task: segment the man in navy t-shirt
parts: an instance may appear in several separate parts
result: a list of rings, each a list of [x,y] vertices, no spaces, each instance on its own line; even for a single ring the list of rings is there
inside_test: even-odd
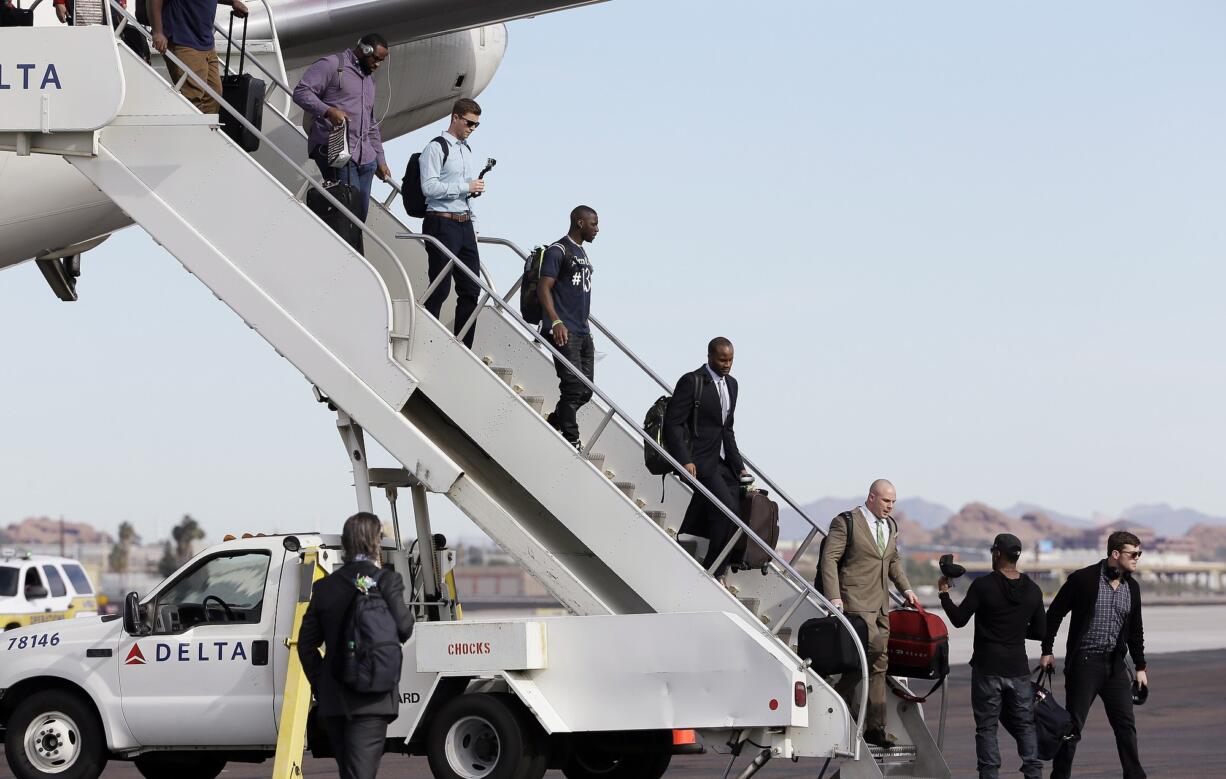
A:
[[[582,245],[594,241],[599,231],[598,216],[591,207],[580,205],[571,211],[569,233],[547,249],[542,262],[538,290],[539,299],[545,315],[541,328],[570,364],[555,359],[555,368],[560,382],[560,396],[557,406],[547,419],[577,449],[581,449],[577,417],[578,410],[591,399],[592,391],[575,375],[578,368],[589,381],[594,377],[594,347],[588,323],[591,295],[592,265]]]
[[[248,10],[242,0],[150,0],[149,10],[152,27],[154,48],[163,55],[168,50],[199,78],[218,94],[222,91],[219,62],[215,49],[213,26],[218,5],[231,6],[236,17],[247,17]],[[220,105],[195,81],[188,76],[180,93],[203,113],[219,113]],[[167,57],[166,64],[171,83],[176,83],[183,75],[182,69]]]

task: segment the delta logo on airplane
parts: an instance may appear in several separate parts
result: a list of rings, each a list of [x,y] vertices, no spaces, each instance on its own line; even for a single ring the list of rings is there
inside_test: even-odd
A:
[[[174,662],[247,661],[249,656],[246,648],[242,642],[214,641],[195,644],[182,642],[175,644],[160,642],[154,644],[153,663]],[[145,665],[149,663],[138,642],[134,643],[125,660],[125,665]]]

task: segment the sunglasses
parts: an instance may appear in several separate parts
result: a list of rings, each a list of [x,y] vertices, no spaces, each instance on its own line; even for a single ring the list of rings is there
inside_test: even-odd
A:
[[[469,129],[476,129],[480,126],[480,121],[467,120],[461,117],[461,121],[465,123]]]
[[[1137,551],[1121,551],[1121,556],[1127,556],[1131,559],[1135,560],[1141,557],[1143,552],[1139,550]]]

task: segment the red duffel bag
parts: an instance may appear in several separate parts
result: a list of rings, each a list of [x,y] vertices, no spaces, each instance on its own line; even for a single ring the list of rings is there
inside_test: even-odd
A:
[[[889,666],[888,675],[895,676],[938,680],[932,689],[922,699],[907,695],[896,689],[895,693],[902,697],[922,702],[940,686],[949,672],[949,649],[947,628],[940,616],[925,611],[922,607],[917,605],[917,609],[899,609],[890,612],[890,633],[888,647]]]

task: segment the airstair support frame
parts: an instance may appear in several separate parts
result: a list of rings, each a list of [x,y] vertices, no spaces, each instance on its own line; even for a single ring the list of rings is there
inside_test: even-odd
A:
[[[788,575],[795,577],[792,583],[794,585],[799,582],[801,589],[800,593],[802,601],[807,600],[812,600],[819,609],[829,607],[829,605],[821,595],[812,590],[804,579],[798,576],[793,568],[776,555],[772,554],[775,560],[775,562],[779,569],[781,574]],[[509,311],[504,308],[500,309],[495,308],[491,308],[492,314],[501,318],[509,320],[513,318],[518,319],[516,312]],[[394,265],[396,270],[399,270],[401,274],[405,273],[405,270],[400,261],[398,254],[394,253],[388,248],[387,252],[390,262]],[[486,298],[492,302],[494,298],[498,297],[496,292],[492,289],[492,285],[486,285],[479,279],[477,279],[478,284],[482,286]],[[623,428],[629,428],[637,431],[637,425],[627,418],[623,418],[622,420],[618,420],[618,425]],[[466,486],[463,484],[464,480],[458,478],[453,481],[452,491],[463,491]],[[411,337],[415,340],[420,340],[422,333],[415,327],[411,332],[403,334],[407,337]],[[730,520],[734,522],[740,529],[738,532],[745,532],[745,528],[739,519],[740,518],[730,514],[729,515]],[[302,173],[301,169],[284,155],[283,153],[279,153],[279,155],[283,160],[294,168],[300,173]],[[382,215],[386,216],[387,220],[391,222],[399,222],[383,209],[377,209],[383,212]],[[611,406],[611,402],[601,394],[599,390],[592,386],[598,396],[602,398]],[[556,350],[553,350],[551,345],[547,343],[540,344],[547,350],[556,354]],[[483,309],[491,307],[482,307],[484,308],[479,310],[479,315],[489,317],[491,314]],[[816,532],[819,532],[815,524],[814,527],[814,531],[810,533],[809,538],[810,541],[816,536]],[[750,532],[749,536],[754,539],[754,543],[761,543],[760,539],[759,539]],[[391,452],[398,457],[402,456],[392,447],[388,447]],[[695,488],[705,492],[701,486],[696,484],[691,484],[691,489]],[[727,600],[727,596],[723,594],[724,603],[723,605],[726,610],[728,605]],[[412,315],[413,306],[410,302],[408,307],[410,316]],[[430,325],[437,326],[437,322],[430,318]],[[336,397],[338,393],[329,390],[329,395]],[[592,469],[583,462],[584,467],[587,467],[588,473],[590,474]],[[291,357],[290,356],[291,361],[298,365],[298,361]],[[376,245],[377,245],[383,242],[376,237]],[[777,492],[781,497],[785,497],[782,492],[777,490]],[[467,272],[467,269],[460,266],[462,272]],[[343,405],[344,403],[343,398],[337,398]],[[445,337],[449,337],[446,331],[442,331]],[[692,568],[696,565],[691,561],[689,564]],[[523,325],[522,320],[520,320],[518,324]],[[367,428],[371,427],[370,423],[367,423]],[[805,589],[808,589],[810,592],[806,594]],[[324,382],[317,382],[323,386]],[[572,453],[571,460],[575,459]],[[401,424],[403,425],[405,421],[401,420]],[[670,547],[672,544],[671,540],[669,540]],[[249,125],[247,129],[253,129]],[[857,728],[863,725],[857,724]],[[606,415],[606,419],[611,418]],[[787,502],[791,503],[790,498]],[[623,499],[623,504],[627,504],[626,503]],[[487,370],[485,374],[489,375]],[[228,298],[226,302],[230,302]],[[443,352],[447,350],[439,350]],[[308,373],[308,377],[312,374]],[[610,408],[610,412],[614,409]],[[381,426],[381,422],[377,423]],[[244,124],[248,124],[245,121]],[[232,302],[231,305],[235,305]],[[538,340],[541,340],[538,336]],[[273,345],[276,345],[275,341]],[[288,353],[286,356],[289,357]],[[126,59],[125,63],[127,63]],[[266,136],[265,139],[267,141]],[[530,329],[529,332],[531,334]],[[346,406],[348,408],[347,403]]]

